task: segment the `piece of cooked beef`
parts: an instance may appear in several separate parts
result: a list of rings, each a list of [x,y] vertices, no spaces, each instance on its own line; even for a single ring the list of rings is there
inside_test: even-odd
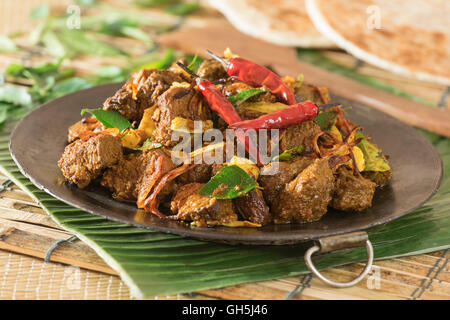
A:
[[[391,171],[365,171],[361,173],[363,177],[373,182],[378,186],[383,186],[387,184],[390,180],[392,175]]]
[[[233,200],[237,210],[244,219],[256,223],[264,225],[270,223],[272,220],[272,215],[264,199],[263,194],[260,189],[253,189],[245,194]]]
[[[210,81],[215,81],[220,79],[224,79],[229,77],[221,63],[214,59],[207,59],[202,62],[199,67],[197,71],[197,75],[202,78],[206,79]]]
[[[132,79],[133,85],[126,85],[120,89],[111,97],[106,100],[103,106],[103,110],[110,110],[119,112],[124,117],[131,122],[136,121],[140,121],[145,110],[155,104],[159,96],[169,89],[173,82],[184,82],[188,80],[183,74],[168,70],[160,70],[152,69],[150,70],[142,70],[137,79]]]
[[[361,176],[355,176],[352,170],[342,165],[337,171],[337,174],[335,182],[335,188],[332,200],[330,204],[332,208],[344,211],[361,211],[371,206],[376,184],[373,182]]]
[[[119,200],[137,200],[137,187],[136,189],[137,182],[142,175],[147,163],[147,157],[145,157],[136,153],[128,154],[128,155],[117,164],[105,171],[100,182],[101,185],[107,188],[113,193],[113,197]]]
[[[272,208],[274,216],[274,223],[278,224],[282,223],[297,222],[310,222],[318,220],[327,212],[327,207],[332,198],[332,193],[334,189],[334,177],[326,158],[321,159],[317,159],[297,176],[297,177],[286,185],[279,194]]]
[[[205,121],[211,119],[211,112],[202,95],[199,91],[193,88],[177,87],[172,87],[160,96],[157,101],[158,108],[155,111],[152,117],[155,123],[156,127],[152,135],[152,141],[160,143],[166,146],[173,146],[177,144],[177,141],[172,141],[171,137],[173,130],[171,129],[172,121],[177,117],[192,120],[198,120]]]
[[[121,114],[125,118],[131,122],[134,121],[139,121],[142,117],[144,111],[146,107],[149,107],[148,104],[142,104],[134,98],[132,90],[128,87],[123,87],[116,92],[112,97],[107,98],[103,105],[103,110],[115,111]]]
[[[111,135],[98,133],[91,136],[85,139],[79,139],[70,144],[66,147],[62,156],[58,163],[59,168],[61,169],[64,176],[67,180],[78,185],[78,187],[83,188],[87,186],[91,181],[99,176],[103,169],[113,166],[122,159],[123,153],[120,138]]]
[[[156,104],[159,97],[161,95],[170,88],[173,83],[176,82],[180,83],[190,81],[183,73],[162,69],[164,70],[153,70],[142,84],[137,87],[137,100],[149,99],[151,103],[150,105]]]
[[[70,126],[68,130],[68,142],[71,143],[77,139],[85,132],[94,132],[97,127],[99,126],[99,122],[94,118],[87,118],[82,120],[81,120]]]
[[[105,171],[101,181],[101,185],[109,189],[113,193],[113,197],[120,200],[136,200],[142,204],[152,189],[163,175],[176,167],[171,160],[170,155],[161,149],[154,149],[152,150],[146,150],[141,153],[129,154],[117,164]]]
[[[303,101],[311,101],[318,105],[322,105],[330,103],[330,99],[328,91],[328,89],[324,87],[319,87],[312,85],[308,84],[304,84],[299,87],[295,89],[295,95],[298,100]]]
[[[177,214],[179,209],[180,208],[184,205],[188,197],[196,193],[198,193],[198,190],[205,184],[201,183],[187,183],[189,184],[185,184],[178,188],[177,192],[175,194],[172,198],[170,205],[170,210],[171,208],[172,213]]]
[[[203,163],[199,165],[194,167],[193,168],[177,177],[176,181],[181,184],[184,184],[196,182],[201,183],[205,183],[209,181],[212,175],[212,167],[213,165]]]
[[[279,150],[280,154],[285,151],[289,149],[295,148],[301,145],[305,145],[305,151],[308,152],[312,150],[312,137],[317,134],[321,132],[320,126],[315,122],[313,120],[309,120],[289,127],[280,133]]]
[[[314,158],[298,156],[289,161],[277,162],[279,168],[275,171],[275,163],[270,163],[261,169],[261,173],[258,180],[261,187],[263,187],[263,194],[266,201],[269,205],[272,205],[282,188],[284,188],[285,184],[289,182],[293,179],[314,161]]]
[[[237,220],[237,216],[234,212],[232,200],[228,199],[220,199],[212,198],[198,194],[198,190],[205,184],[197,183],[190,183],[179,188],[172,200],[171,205],[171,211],[175,214],[178,219],[186,221],[194,221],[197,226],[210,226],[226,224]]]

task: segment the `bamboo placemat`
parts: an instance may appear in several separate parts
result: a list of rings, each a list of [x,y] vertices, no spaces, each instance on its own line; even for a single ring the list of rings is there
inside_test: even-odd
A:
[[[62,299],[66,300],[77,299],[113,299],[118,300],[131,298],[129,291],[125,284],[117,277],[87,270],[72,266],[70,267],[60,264],[43,262],[42,260],[27,256],[4,251],[0,251],[0,272],[2,276],[0,279],[0,299]]]

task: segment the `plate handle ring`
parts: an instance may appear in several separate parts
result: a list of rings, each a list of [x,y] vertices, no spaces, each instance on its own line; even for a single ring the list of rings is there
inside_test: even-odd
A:
[[[366,232],[357,232],[349,234],[334,236],[319,239],[317,244],[307,250],[305,254],[305,262],[310,271],[321,280],[327,284],[334,287],[343,288],[354,286],[362,280],[371,271],[374,257],[373,247]],[[320,253],[324,253],[351,247],[359,247],[363,245],[366,246],[368,257],[365,268],[358,277],[348,282],[337,282],[326,278],[317,270],[312,260],[312,255],[318,252]]]

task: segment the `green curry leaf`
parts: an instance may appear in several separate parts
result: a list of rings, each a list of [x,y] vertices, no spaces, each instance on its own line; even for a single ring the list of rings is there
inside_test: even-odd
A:
[[[175,50],[171,48],[164,50],[162,57],[158,60],[153,59],[153,61],[138,65],[133,68],[133,70],[150,69],[161,69],[169,67],[176,59]]]
[[[122,55],[127,56],[128,54],[124,51],[116,47],[105,42],[99,40],[88,34],[81,31],[76,30],[62,29],[57,34],[57,38],[61,43],[62,45],[71,56],[75,56],[78,54],[85,54],[99,56],[113,56]]]
[[[327,110],[320,113],[313,119],[320,127],[322,131],[328,131],[335,123],[338,113],[334,110]]]
[[[299,145],[299,146],[286,150],[278,156],[273,159],[274,160],[285,161],[289,161],[294,155],[298,155],[304,152],[305,150],[305,146],[303,145]]]
[[[53,88],[51,93],[49,97],[49,99],[51,99],[63,96],[76,91],[86,89],[92,87],[92,84],[86,80],[82,78],[77,77],[73,77],[62,81],[56,84]]]
[[[190,2],[186,3],[183,3],[175,5],[169,6],[166,8],[166,12],[176,15],[183,16],[191,13],[201,8],[200,4],[197,2]]]
[[[262,93],[266,92],[267,91],[260,89],[256,88],[252,88],[250,89],[244,90],[229,97],[228,98],[228,99],[233,105],[238,106],[247,100],[253,97]]]
[[[6,85],[1,87],[0,88],[0,102],[4,102],[12,104],[18,106],[31,107],[32,105],[32,98],[25,88],[21,87],[17,87]]]
[[[96,109],[82,109],[81,114],[82,116],[86,111],[92,115],[106,127],[104,128],[117,128],[121,131],[132,127],[129,121],[126,119],[119,113],[115,111],[104,110],[100,108]]]
[[[361,150],[364,156],[365,163],[365,167],[364,171],[389,171],[390,167],[386,158],[382,153],[380,149],[374,144],[369,141],[360,131],[356,135],[356,139],[362,139],[357,145]]]
[[[250,191],[256,187],[256,183],[252,177],[245,171],[236,165],[224,166],[208,183],[207,183],[199,190],[199,194],[202,195],[219,199],[234,199]]]

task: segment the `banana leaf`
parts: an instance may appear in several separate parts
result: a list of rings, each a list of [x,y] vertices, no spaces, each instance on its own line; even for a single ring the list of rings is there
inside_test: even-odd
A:
[[[109,265],[117,271],[130,288],[133,295],[138,298],[144,298],[156,295],[181,293],[296,275],[309,272],[302,257],[312,243],[305,243],[288,246],[236,246],[200,241],[169,234],[138,228],[104,219],[69,206],[35,187],[27,178],[22,175],[10,156],[8,148],[9,134],[2,134],[0,138],[0,169],[25,191],[35,198],[56,222],[64,228],[73,232],[82,240],[89,244]],[[426,133],[441,155],[444,163],[445,173],[441,188],[435,196],[421,208],[397,220],[368,230],[369,237],[373,244],[376,259],[383,259],[407,255],[413,255],[450,248],[450,140]],[[316,264],[319,269],[365,260],[366,256],[365,248],[346,250],[320,256]]]

